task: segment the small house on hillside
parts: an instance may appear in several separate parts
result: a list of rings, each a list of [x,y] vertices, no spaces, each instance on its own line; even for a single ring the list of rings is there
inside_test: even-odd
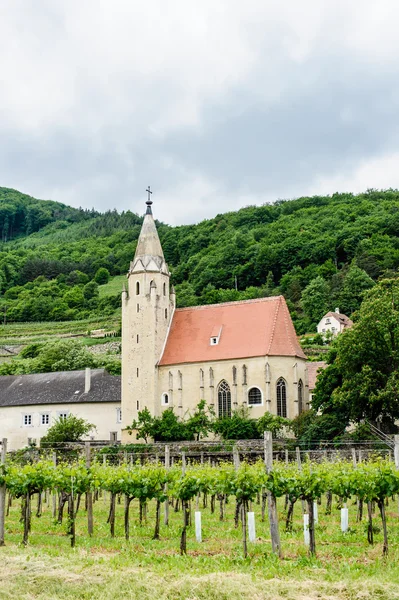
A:
[[[34,443],[38,445],[56,419],[65,417],[70,413],[95,425],[96,429],[91,432],[90,439],[97,440],[108,440],[115,442],[121,439],[121,377],[108,374],[104,369],[88,369],[79,371],[60,372],[0,377],[0,438],[7,437],[9,450],[15,450]]]
[[[334,312],[329,312],[323,316],[317,327],[317,332],[324,337],[328,331],[334,336],[338,335],[340,333],[345,329],[351,327],[353,324],[352,320],[344,314],[340,313],[339,308],[336,308]]]

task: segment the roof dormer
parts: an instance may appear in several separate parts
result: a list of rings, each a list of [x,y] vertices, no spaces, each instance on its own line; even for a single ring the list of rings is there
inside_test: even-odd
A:
[[[213,328],[211,333],[210,340],[210,344],[211,346],[215,346],[219,344],[220,339],[222,331],[222,326],[218,326]]]

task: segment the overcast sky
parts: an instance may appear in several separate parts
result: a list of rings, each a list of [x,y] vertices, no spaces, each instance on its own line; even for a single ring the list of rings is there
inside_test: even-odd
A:
[[[399,186],[399,3],[392,0],[93,0],[0,0],[0,186],[12,187],[36,197],[89,208],[144,211],[145,187],[152,185],[155,217],[171,224],[191,223],[243,206],[303,195]]]

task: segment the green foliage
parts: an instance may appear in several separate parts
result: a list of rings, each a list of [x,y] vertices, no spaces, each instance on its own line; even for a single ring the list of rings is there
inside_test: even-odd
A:
[[[251,206],[207,220],[195,225],[172,227],[159,223],[158,228],[166,259],[171,267],[179,306],[194,305],[262,297],[281,293],[286,296],[297,332],[309,332],[324,310],[332,310],[337,306],[348,314],[357,309],[366,289],[385,272],[396,272],[399,266],[399,251],[397,247],[397,233],[399,229],[399,193],[394,190],[381,191],[369,190],[361,195],[335,194],[331,197],[307,197],[256,207]],[[0,312],[7,301],[7,319],[11,321],[37,321],[74,320],[97,314],[113,314],[120,309],[119,283],[113,294],[88,297],[83,290],[102,268],[107,270],[111,277],[125,275],[132,258],[143,218],[128,212],[109,211],[102,215],[89,211],[76,210],[56,203],[42,202],[3,187],[0,191],[0,227],[4,242],[0,250],[0,288],[6,295],[0,302]],[[313,285],[307,290],[310,283],[321,278],[325,283],[315,290]]]
[[[109,270],[103,267],[100,267],[97,271],[94,278],[95,282],[99,285],[103,285],[108,283],[110,275]]]
[[[285,418],[266,412],[263,416],[257,419],[256,426],[258,432],[261,437],[265,431],[271,431],[274,438],[282,434],[286,430],[291,429],[291,421]]]
[[[347,420],[340,415],[327,413],[323,414],[318,414],[313,410],[308,410],[297,416],[291,423],[291,427],[300,445],[307,447],[314,447],[320,444],[321,442],[332,441],[343,435],[348,424]]]
[[[320,276],[318,276],[309,283],[302,293],[301,305],[305,314],[309,318],[311,322],[317,324],[323,316],[328,311],[329,305],[329,287],[326,281]]]
[[[222,437],[222,439],[228,440],[249,439],[256,439],[262,437],[257,427],[257,420],[249,418],[249,409],[240,408],[232,413],[231,417],[221,417],[217,419],[214,424],[214,432]]]
[[[351,421],[358,422],[365,418],[374,421],[383,419],[391,428],[399,415],[399,405],[397,401],[399,390],[399,303],[399,281],[395,279],[381,281],[367,293],[359,311],[355,325],[337,338],[327,358],[329,365],[318,378],[312,405],[326,414],[333,414],[345,422]]]
[[[213,423],[215,415],[213,411],[207,409],[205,400],[201,400],[197,406],[194,412],[186,421],[186,425],[190,440],[192,437],[198,441],[202,437],[206,437],[213,429]]]
[[[48,430],[46,436],[41,437],[41,447],[47,448],[52,447],[56,448],[65,443],[79,441],[83,437],[88,435],[96,427],[86,420],[78,417],[72,414],[69,414],[65,417],[56,419],[53,425]]]

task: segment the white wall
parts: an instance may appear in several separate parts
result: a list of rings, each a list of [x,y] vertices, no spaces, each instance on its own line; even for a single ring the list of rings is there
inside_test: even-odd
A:
[[[0,438],[7,438],[9,450],[16,450],[28,445],[28,438],[36,439],[38,446],[40,440],[58,417],[60,412],[68,412],[85,419],[96,426],[87,439],[92,437],[96,440],[110,440],[110,432],[117,432],[117,440],[121,440],[121,424],[117,422],[117,409],[121,407],[119,402],[103,403],[58,404],[0,407]],[[49,414],[49,425],[41,425],[41,414]],[[24,417],[27,413],[32,416],[32,425],[24,425]]]
[[[331,316],[332,317],[324,317],[319,323],[317,327],[318,334],[324,335],[328,331],[335,335],[341,332],[343,326],[341,322],[338,321],[335,317]]]

